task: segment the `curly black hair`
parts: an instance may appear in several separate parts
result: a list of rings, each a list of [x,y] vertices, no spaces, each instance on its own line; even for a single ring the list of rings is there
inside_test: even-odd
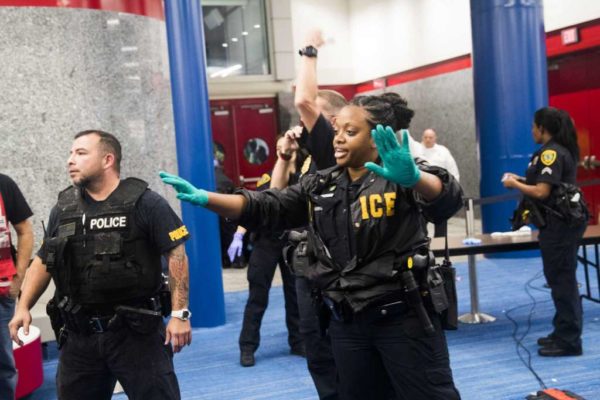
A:
[[[353,99],[350,104],[364,108],[370,114],[368,121],[372,128],[379,124],[392,127],[395,131],[408,128],[414,115],[414,111],[408,107],[408,101],[396,93],[390,92],[378,96],[374,95],[358,96]]]

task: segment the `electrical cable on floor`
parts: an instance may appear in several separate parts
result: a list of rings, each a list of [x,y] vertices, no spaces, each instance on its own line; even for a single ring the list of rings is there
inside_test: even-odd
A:
[[[524,287],[527,294],[532,301],[530,304],[517,306],[505,311],[506,318],[511,321],[514,326],[512,337],[515,342],[517,355],[521,361],[529,370],[532,373],[543,389],[547,388],[544,382],[535,371],[531,364],[531,353],[522,343],[522,342],[528,334],[531,328],[531,321],[534,310],[538,302],[532,294],[529,289],[537,290],[546,293],[549,291],[532,286],[532,282],[538,279],[542,276],[542,271],[539,271],[531,278],[526,282]],[[510,316],[510,313],[529,305],[531,306],[527,320],[527,328],[520,338],[517,337],[519,326],[518,322]],[[520,349],[524,350],[527,354],[527,362],[521,353]],[[548,302],[551,300],[546,300],[538,303]]]

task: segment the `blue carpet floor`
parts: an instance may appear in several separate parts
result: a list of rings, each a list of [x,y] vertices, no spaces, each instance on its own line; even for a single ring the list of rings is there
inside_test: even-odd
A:
[[[244,368],[239,365],[239,352],[237,343],[247,292],[226,293],[227,324],[221,327],[194,329],[193,344],[174,357],[183,399],[212,399],[227,400],[250,399],[317,399],[316,395],[303,358],[289,355],[284,318],[283,296],[280,286],[272,289],[270,306],[264,317],[261,345],[256,354],[257,365],[251,368]],[[459,330],[447,333],[455,382],[464,400],[487,399],[523,399],[528,394],[540,388],[535,376],[520,362],[512,335],[514,326],[505,313],[516,307],[509,315],[519,324],[518,338],[526,332],[532,301],[525,290],[526,283],[541,272],[541,262],[539,258],[516,259],[487,259],[478,261],[480,311],[496,316],[497,320],[491,324],[469,325],[461,324]],[[543,288],[544,278],[532,280],[529,290],[537,303],[531,317],[531,325],[522,345],[531,352],[531,365],[547,386],[571,390],[589,400],[600,400],[600,304],[584,300],[584,356],[553,359],[540,358],[537,354],[536,338],[550,333],[553,309],[548,290]],[[51,343],[48,348],[48,358],[44,364],[45,377],[43,386],[30,396],[28,400],[56,399],[54,381],[57,362],[55,344]],[[458,263],[459,312],[469,312],[468,272],[466,263]],[[579,268],[580,282],[584,282],[582,267]],[[113,399],[126,399],[125,395],[115,395]],[[527,360],[527,353],[521,349],[522,356]]]

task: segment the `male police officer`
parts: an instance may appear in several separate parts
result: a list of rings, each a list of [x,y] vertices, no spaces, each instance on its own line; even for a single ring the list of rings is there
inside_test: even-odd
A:
[[[135,178],[120,180],[121,145],[110,133],[93,130],[78,133],[75,137],[68,162],[68,169],[73,185],[61,192],[51,213],[45,241],[29,269],[15,315],[9,325],[13,339],[18,341],[17,329],[22,326],[27,334],[31,319],[30,310],[52,278],[57,288],[54,306],[48,309],[62,349],[57,374],[57,390],[59,399],[110,399],[117,378],[130,399],[180,399],[179,389],[173,366],[172,355],[191,342],[190,313],[187,309],[189,280],[187,259],[183,243],[189,236],[185,227],[163,198],[148,189],[147,183]],[[168,258],[173,315],[165,329],[161,314],[168,305],[168,295],[160,297],[162,253]]]

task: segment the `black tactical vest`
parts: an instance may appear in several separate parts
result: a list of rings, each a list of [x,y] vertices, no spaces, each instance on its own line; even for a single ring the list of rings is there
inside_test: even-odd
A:
[[[159,288],[161,281],[160,251],[151,245],[135,223],[135,205],[139,198],[147,189],[148,183],[135,178],[129,178],[121,181],[117,189],[105,200],[96,207],[89,207],[81,197],[81,189],[72,186],[61,192],[58,199],[59,221],[58,236],[51,240],[49,251],[55,254],[49,269],[55,280],[59,293],[71,297],[76,303],[86,305],[97,305],[114,304],[151,297]]]

